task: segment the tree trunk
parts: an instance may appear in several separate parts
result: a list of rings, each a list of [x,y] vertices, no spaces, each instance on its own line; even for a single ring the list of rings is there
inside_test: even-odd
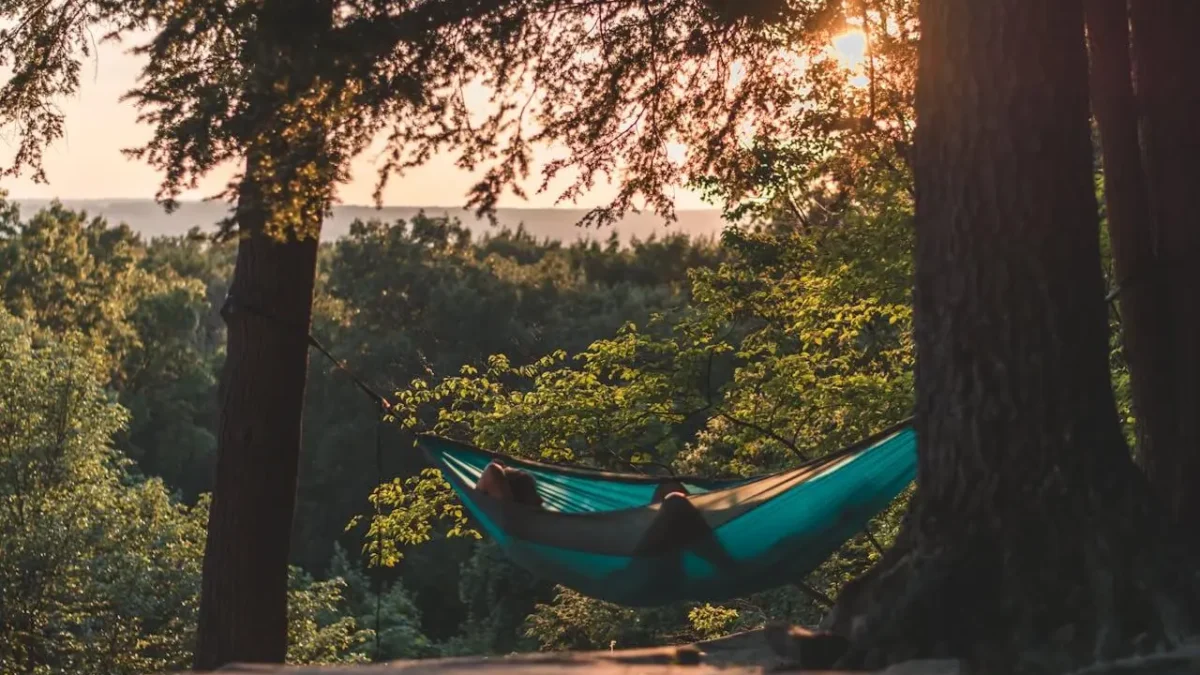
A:
[[[1159,395],[1171,403],[1174,412],[1155,428],[1151,446],[1142,449],[1142,460],[1149,482],[1166,503],[1174,523],[1188,528],[1190,545],[1200,551],[1200,532],[1195,525],[1200,516],[1200,490],[1194,489],[1200,478],[1200,286],[1192,279],[1194,256],[1200,253],[1200,212],[1195,207],[1196,186],[1200,184],[1200,125],[1200,45],[1195,34],[1200,28],[1200,3],[1188,0],[1131,3],[1135,85],[1141,112],[1141,144],[1148,178],[1150,209],[1157,227],[1155,244],[1160,251],[1153,273],[1134,281],[1138,285],[1146,284],[1145,293],[1156,293],[1157,317],[1146,317],[1147,331],[1162,331],[1161,344],[1155,344],[1164,363],[1154,368],[1168,371],[1169,379],[1150,375]]]
[[[196,670],[216,669],[231,662],[283,663],[287,647],[287,604],[288,560],[295,499],[308,355],[307,330],[309,326],[318,247],[316,239],[279,241],[263,233],[263,213],[246,209],[239,216],[240,228],[246,233],[239,245],[231,298],[225,314],[228,327],[227,354],[221,381],[217,469],[204,562],[200,620],[195,662]],[[273,318],[262,318],[243,309],[247,306],[266,309]]]
[[[221,376],[217,466],[204,563],[195,669],[208,671],[232,662],[283,663],[288,646],[287,593],[290,544],[295,505],[308,360],[308,343],[321,216],[328,206],[339,158],[330,152],[329,130],[337,121],[323,105],[321,74],[325,58],[320,47],[333,25],[333,7],[327,0],[264,0],[259,7],[254,38],[247,47],[253,60],[245,94],[253,127],[245,131],[246,170],[240,182],[236,218],[240,241],[230,296],[222,313],[228,326],[226,362]]]
[[[1082,0],[923,0],[917,89],[915,326],[919,489],[896,545],[876,568],[843,591],[828,625],[851,639],[852,648],[842,665],[872,668],[911,657],[961,657],[989,672],[1061,672],[1096,658],[1131,651],[1141,633],[1173,642],[1188,632],[1196,589],[1174,572],[1180,569],[1121,435],[1107,366],[1107,327],[1088,121],[1087,65]]]
[[[1157,457],[1156,439],[1171,443],[1177,413],[1171,392],[1175,373],[1171,361],[1171,320],[1167,305],[1169,290],[1164,277],[1157,273],[1163,253],[1158,225],[1151,215],[1150,200],[1142,161],[1138,127],[1138,107],[1133,88],[1128,11],[1125,0],[1087,0],[1087,27],[1091,57],[1092,106],[1101,137],[1109,235],[1116,277],[1118,282],[1124,354],[1130,370],[1133,405],[1136,414],[1137,452],[1144,459]]]

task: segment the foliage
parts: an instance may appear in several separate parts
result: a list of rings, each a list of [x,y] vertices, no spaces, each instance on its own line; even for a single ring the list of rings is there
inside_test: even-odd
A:
[[[528,355],[557,344],[581,348],[629,320],[644,321],[653,311],[687,302],[687,268],[711,264],[725,254],[712,245],[678,236],[638,241],[627,247],[593,242],[568,245],[536,240],[523,230],[500,230],[475,239],[456,221],[420,216],[409,223],[361,223],[348,239],[323,247],[314,331],[373,382],[406,381],[430,368],[442,372],[464,362],[482,362],[490,350],[522,343]],[[115,432],[114,445],[137,463],[128,469],[159,478],[190,503],[211,487],[217,372],[223,356],[224,324],[217,313],[232,270],[233,245],[216,243],[197,232],[145,242],[126,230],[57,205],[24,219],[14,205],[5,204],[0,253],[14,264],[0,267],[0,297],[30,319],[55,332],[77,328],[102,357],[97,374],[129,413],[129,424]],[[295,561],[311,572],[323,572],[339,538],[358,551],[357,535],[342,535],[346,520],[370,507],[362,498],[376,482],[373,409],[340,373],[315,358],[308,399]],[[421,629],[443,642],[459,631],[471,604],[458,599],[459,565],[470,558],[470,547],[435,547],[410,559],[402,573],[412,600],[420,605]],[[420,467],[408,453],[394,453],[407,439],[383,429],[385,475],[398,475],[399,487],[411,479],[419,481]],[[514,636],[523,614],[504,629]],[[488,331],[475,330],[476,321],[490,322]],[[101,239],[119,243],[105,248],[93,243]]]
[[[287,662],[292,663],[326,664],[344,662],[366,662],[368,658],[356,651],[372,637],[371,631],[358,629],[357,620],[352,616],[339,616],[335,614],[341,602],[346,583],[342,578],[336,577],[323,581],[316,581],[294,566],[290,571],[288,601],[288,645]]]
[[[288,611],[288,643],[287,662],[294,664],[317,664],[362,663],[369,660],[368,649],[374,637],[374,630],[365,627],[364,617],[355,612],[347,596],[354,590],[351,584],[357,581],[334,575],[318,581],[299,567],[291,566],[289,570]]]
[[[373,565],[395,566],[402,556],[401,548],[425,543],[431,539],[435,523],[440,520],[447,524],[446,536],[471,536],[478,539],[480,535],[469,527],[462,504],[451,498],[450,486],[436,469],[424,469],[421,474],[402,481],[398,479],[377,487],[371,496],[372,504],[400,505],[396,509],[397,518],[385,519],[372,519],[366,535],[367,542],[363,551]],[[358,525],[357,517],[346,528],[351,529]]]
[[[559,588],[553,603],[538,605],[528,619],[526,634],[537,640],[540,648],[544,650],[591,650],[648,646],[657,640],[652,621],[644,620],[642,615],[648,612],[590,599],[569,589]]]
[[[99,373],[107,356],[80,333],[51,334],[0,309],[0,431],[0,634],[0,671],[18,673],[146,673],[179,668],[188,665],[195,624],[208,502],[206,494],[191,508],[173,501],[161,479],[143,479],[129,473],[130,463],[111,443],[130,415],[105,392]],[[336,576],[318,582],[294,567],[289,595],[290,662],[327,663],[364,660],[362,648],[372,632],[360,629],[356,616],[339,614],[349,582]],[[386,599],[400,617],[407,612],[402,593],[394,591]]]
[[[210,468],[215,442],[212,430],[215,424],[213,392],[215,387],[216,332],[208,318],[205,283],[212,278],[197,277],[195,269],[177,270],[161,261],[173,243],[159,240],[147,246],[125,226],[111,227],[103,220],[55,204],[23,221],[13,206],[9,235],[0,238],[0,297],[9,311],[57,334],[78,330],[89,345],[106,357],[95,363],[102,382],[116,390],[121,404],[132,412],[132,420],[118,435],[118,448],[135,459],[147,474],[159,476],[194,499],[206,485],[202,477]]]
[[[102,32],[108,23],[105,18],[121,5],[115,0],[6,0],[0,3],[0,21],[5,27],[0,30],[0,70],[5,71],[7,78],[0,88],[0,128],[14,129],[18,144],[11,160],[0,165],[0,175],[11,176],[29,169],[36,180],[45,181],[46,177],[41,163],[44,147],[63,137],[64,121],[61,111],[49,103],[62,97],[76,93],[80,84],[81,58],[91,55],[95,42],[94,30]]]
[[[436,655],[437,649],[421,631],[421,613],[401,583],[393,583],[381,588],[382,593],[376,593],[363,570],[353,564],[343,548],[335,546],[335,553],[329,569],[329,577],[344,580],[346,588],[339,611],[356,619],[359,626],[375,626],[378,609],[378,653],[372,629],[372,641],[359,646],[357,653],[379,660],[410,659]]]
[[[19,673],[144,673],[183,666],[189,654],[204,535],[204,504],[189,509],[172,502],[160,480],[133,481],[124,470],[128,462],[112,449],[110,438],[129,418],[104,392],[95,372],[105,359],[76,334],[53,339],[0,308],[0,426],[0,551],[0,671]]]
[[[251,0],[236,3],[84,0],[15,0],[0,4],[0,18],[14,25],[0,36],[0,66],[15,67],[14,77],[3,86],[0,125],[16,127],[20,144],[8,173],[29,169],[42,181],[41,149],[62,136],[62,115],[47,103],[78,91],[81,60],[89,55],[95,29],[112,28],[111,37],[152,28],[154,37],[134,50],[148,58],[137,87],[127,95],[156,130],[147,144],[130,152],[164,172],[160,195],[170,206],[176,196],[217,165],[250,157],[246,184],[272,187],[241,195],[244,208],[252,202],[267,216],[265,225],[272,233],[310,235],[332,201],[334,187],[345,175],[347,164],[381,128],[383,116],[397,113],[422,94],[413,51],[398,49],[402,37],[423,35],[411,29],[439,16],[440,12],[407,12],[404,24],[381,32],[389,17],[373,16],[371,2],[285,3]],[[282,139],[318,138],[321,143],[281,143]],[[239,180],[234,180],[227,193],[234,197]],[[276,49],[259,51],[258,46],[270,44]]]
[[[466,64],[463,80],[478,82],[492,98],[492,106],[469,106],[467,96],[417,111],[419,116],[396,125],[388,146],[396,155],[386,170],[418,163],[435,152],[459,148],[464,166],[486,172],[471,194],[471,203],[487,210],[506,189],[522,195],[520,183],[534,168],[534,148],[552,146],[553,159],[541,164],[541,190],[563,174],[575,174],[559,196],[569,202],[606,178],[618,183],[615,200],[590,214],[588,222],[607,223],[641,202],[663,214],[673,213],[672,185],[711,176],[718,178],[721,192],[744,194],[769,186],[790,193],[804,182],[779,185],[821,164],[843,175],[874,164],[903,162],[912,128],[911,101],[917,32],[914,2],[906,0],[872,0],[864,3],[820,0],[727,3],[702,0],[676,0],[650,4],[628,0],[600,3],[513,0],[477,3],[456,24],[446,24],[441,37],[449,56]],[[829,49],[832,38],[850,29],[866,33],[863,63],[847,63]],[[457,86],[431,78],[432,90]],[[759,154],[738,152],[750,142]],[[777,171],[780,181],[763,176]]]
[[[815,67],[790,75],[804,81],[805,106],[777,116],[787,133],[751,135],[749,144],[713,143],[724,150],[714,164],[701,158],[685,167],[693,182],[727,206],[727,216],[760,224],[730,227],[722,241],[723,259],[689,271],[689,304],[663,308],[575,351],[555,345],[537,355],[496,349],[484,365],[465,361],[448,376],[445,369],[420,374],[397,396],[399,420],[407,429],[431,430],[503,452],[626,470],[666,463],[679,472],[742,476],[769,470],[840,447],[906,416],[911,405],[912,367],[910,298],[912,193],[906,155],[911,133],[911,88],[916,39],[912,3],[867,3],[862,17],[840,16],[836,7],[806,26],[797,47]],[[579,644],[602,649],[612,608],[566,593],[537,607],[529,634],[547,649]],[[612,140],[592,165],[656,152],[634,144],[655,131],[641,128],[627,138],[611,138],[610,117],[661,95],[668,98],[688,89],[638,89],[649,80],[623,88],[620,102],[605,109],[559,108],[597,116],[596,136],[581,141]],[[696,616],[739,616],[726,627],[760,625],[768,615],[813,623],[820,616],[812,601],[794,589],[782,589]],[[877,556],[865,539],[859,537],[810,577],[810,582],[830,595]],[[675,618],[621,639],[624,644],[711,635],[714,624],[693,625],[686,616],[695,608],[675,608]],[[871,62],[847,66],[829,57],[828,37],[857,26],[874,42]],[[385,508],[378,531],[415,530],[412,518],[423,518],[412,494],[380,493],[375,497]],[[675,58],[674,45],[655,53],[631,54],[614,44],[600,59],[565,67],[572,73],[606,71],[623,58]],[[652,189],[679,168],[647,161],[631,169]],[[611,15],[616,34],[643,21],[642,10],[621,7]],[[885,543],[895,532],[899,506],[873,524]],[[664,129],[704,129],[704,117],[664,119]],[[768,68],[743,93],[763,96]],[[864,83],[847,79],[847,68],[869,75]],[[660,23],[664,41],[682,24]],[[787,106],[790,94],[782,92],[771,103]],[[747,49],[743,64],[765,54]],[[570,82],[547,96],[561,96]]]
[[[402,424],[462,438],[499,451],[560,460],[582,460],[604,466],[626,467],[647,461],[674,462],[679,470],[736,475],[782,466],[799,458],[839,447],[904,416],[910,401],[912,355],[908,339],[907,264],[902,253],[882,253],[907,247],[904,221],[892,226],[893,243],[881,242],[886,223],[846,223],[817,242],[796,232],[731,232],[726,243],[740,252],[738,261],[692,272],[692,306],[654,316],[644,330],[628,324],[613,337],[597,341],[571,359],[560,350],[523,366],[513,366],[506,356],[494,355],[483,372],[464,365],[459,374],[429,383],[420,378],[396,396]],[[840,251],[870,246],[883,254],[847,261]]]
[[[740,617],[739,610],[731,608],[714,606],[707,603],[689,610],[688,619],[694,631],[704,639],[715,638],[729,633]]]
[[[0,6],[0,15],[22,26],[1,43],[0,57],[14,60],[38,50],[48,58],[26,61],[29,74],[11,84],[10,106],[0,109],[0,124],[15,124],[33,168],[37,151],[61,133],[61,118],[38,103],[77,90],[83,36],[96,25],[156,29],[153,40],[136,48],[150,60],[132,97],[157,132],[135,153],[164,172],[161,196],[169,200],[221,162],[247,160],[247,185],[271,185],[274,190],[243,192],[239,197],[264,211],[270,228],[307,232],[332,201],[335,185],[345,179],[348,162],[382,131],[387,139],[377,195],[391,176],[445,152],[456,152],[461,166],[484,173],[469,201],[488,211],[506,189],[523,195],[520,183],[534,168],[534,147],[556,145],[556,158],[542,164],[543,189],[564,172],[576,173],[560,197],[571,201],[604,178],[617,178],[617,198],[588,219],[603,224],[642,201],[662,214],[672,213],[672,185],[716,176],[720,193],[777,192],[782,201],[822,165],[846,184],[845,175],[878,163],[904,163],[913,122],[911,104],[917,30],[914,3],[908,0],[719,3],[708,0],[584,3],[569,0],[480,0],[469,3],[286,2],[243,0],[234,3],[82,0],[16,0]],[[831,39],[849,30],[864,33],[863,62],[848,62],[830,50]],[[275,59],[254,49],[269,42],[290,56]],[[291,137],[314,141],[285,146],[271,140]],[[38,114],[50,121],[38,127],[27,122]],[[484,96],[465,95],[467,85]]]
[[[456,635],[443,644],[443,652],[448,655],[502,654],[533,650],[537,645],[521,629],[522,624],[535,608],[535,604],[550,597],[550,585],[510,562],[494,543],[486,541],[474,546],[473,555],[464,563],[458,591],[459,597],[466,608],[466,616]]]

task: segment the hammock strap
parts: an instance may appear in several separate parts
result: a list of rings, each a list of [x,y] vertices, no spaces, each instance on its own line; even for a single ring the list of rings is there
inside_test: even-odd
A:
[[[355,385],[375,402],[385,414],[392,410],[392,404],[381,394],[362,379],[341,360],[337,359],[324,344],[313,335],[307,327],[295,322],[290,322],[276,316],[256,305],[236,298],[231,294],[227,294],[221,313],[225,315],[240,311],[281,325],[290,326],[304,334],[309,345],[316,349],[336,368],[346,374]]]

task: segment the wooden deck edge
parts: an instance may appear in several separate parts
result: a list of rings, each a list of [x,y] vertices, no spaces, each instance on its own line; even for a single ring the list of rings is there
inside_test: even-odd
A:
[[[714,640],[688,645],[614,651],[535,653],[488,657],[463,657],[349,666],[289,666],[254,664],[232,664],[216,672],[228,675],[482,675],[512,675],[520,672],[535,675],[631,675],[639,672],[648,675],[759,675],[776,671],[780,664],[751,663],[751,659],[764,658],[762,631],[751,631]],[[1200,645],[1189,645],[1171,651],[1099,664],[1077,671],[1075,675],[1200,675]],[[958,675],[961,671],[957,661],[924,660],[896,664],[873,675]],[[868,675],[863,671],[790,671],[814,675]]]

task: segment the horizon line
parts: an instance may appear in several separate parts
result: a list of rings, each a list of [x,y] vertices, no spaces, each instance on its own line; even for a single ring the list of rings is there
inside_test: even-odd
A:
[[[49,202],[57,201],[64,202],[148,202],[159,204],[158,200],[152,197],[27,197],[8,195],[4,197],[7,201]],[[385,204],[380,206],[358,203],[336,203],[331,208],[359,208],[377,210],[392,208],[410,209],[473,211],[470,207],[460,206],[405,204]],[[497,206],[495,210],[522,211],[589,211],[604,207],[596,206]],[[179,204],[229,204],[218,199],[191,198],[175,200]],[[676,209],[675,213],[704,212],[721,212],[716,206],[705,208],[688,208]],[[639,211],[630,211],[625,215],[657,215],[654,211],[644,209]]]

